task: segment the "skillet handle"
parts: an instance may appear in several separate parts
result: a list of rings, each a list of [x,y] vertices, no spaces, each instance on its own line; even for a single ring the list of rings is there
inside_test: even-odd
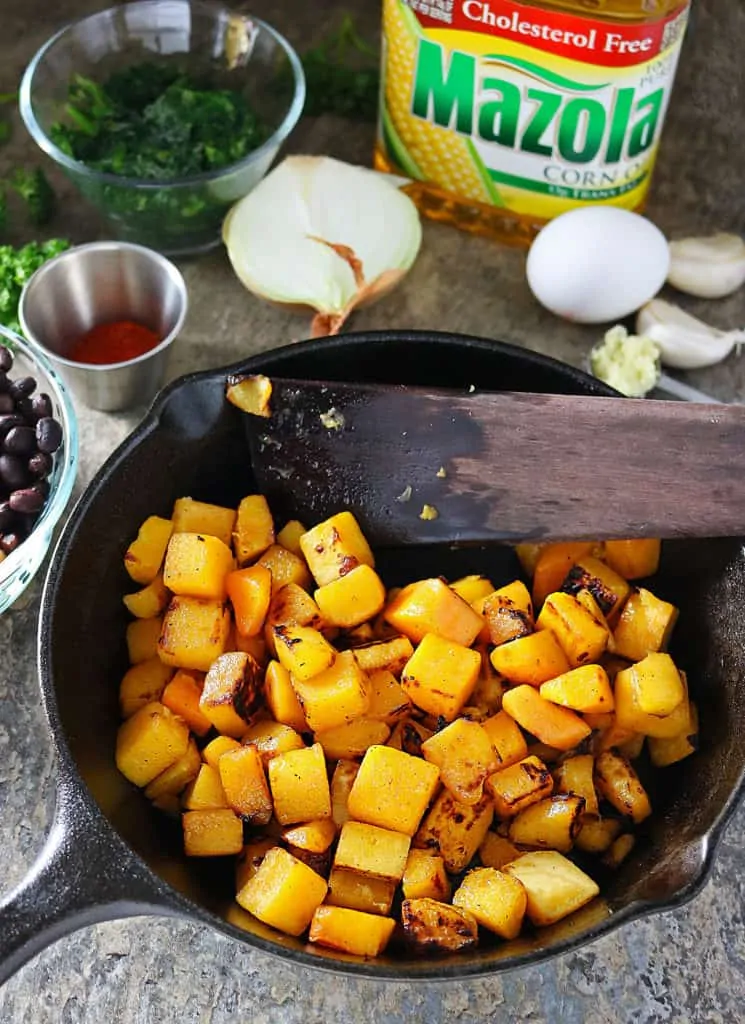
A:
[[[143,914],[175,915],[180,912],[175,899],[171,902],[167,891],[161,891],[140,862],[88,803],[89,798],[72,783],[60,780],[53,824],[42,849],[27,875],[15,889],[0,898],[0,986],[29,960],[58,939],[82,927],[103,921]]]

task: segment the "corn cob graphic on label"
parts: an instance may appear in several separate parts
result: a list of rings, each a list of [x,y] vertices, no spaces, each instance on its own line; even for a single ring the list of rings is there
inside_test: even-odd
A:
[[[383,0],[383,87],[377,149],[387,167],[460,198],[542,221],[587,203],[639,208],[648,189],[687,21],[688,3],[683,3],[671,15],[640,24],[593,18],[506,0]]]

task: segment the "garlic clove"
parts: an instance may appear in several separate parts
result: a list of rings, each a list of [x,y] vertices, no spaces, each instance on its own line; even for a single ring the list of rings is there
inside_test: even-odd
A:
[[[701,298],[718,298],[727,296],[738,290],[745,282],[745,242],[738,234],[718,233],[708,237],[682,239],[669,244],[671,259],[667,282],[681,291]]]
[[[739,330],[724,332],[707,324],[673,304],[660,299],[655,299],[643,306],[637,315],[636,332],[653,340],[658,346],[662,363],[668,367],[685,370],[695,369],[713,365],[727,358],[736,345],[745,341],[745,332]]]

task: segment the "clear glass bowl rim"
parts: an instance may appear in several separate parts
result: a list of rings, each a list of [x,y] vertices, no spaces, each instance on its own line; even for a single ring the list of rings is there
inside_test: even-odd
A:
[[[143,179],[127,177],[96,170],[72,158],[58,147],[41,128],[33,109],[32,95],[35,75],[48,52],[71,31],[97,19],[109,17],[123,9],[121,5],[96,12],[69,23],[52,36],[34,55],[23,74],[19,92],[19,108],[24,124],[38,146],[57,163],[72,173],[104,183],[145,190],[187,187],[218,180],[251,165],[268,153],[279,148],[299,120],[305,101],[306,89],[304,72],[298,55],[283,35],[266,22],[246,11],[234,12],[222,5],[202,3],[198,0],[133,0],[125,6],[132,9],[155,9],[165,4],[183,6],[211,16],[221,12],[247,18],[274,39],[285,53],[292,67],[295,87],[292,102],[283,120],[270,137],[241,160],[221,168],[181,178],[167,179]]]

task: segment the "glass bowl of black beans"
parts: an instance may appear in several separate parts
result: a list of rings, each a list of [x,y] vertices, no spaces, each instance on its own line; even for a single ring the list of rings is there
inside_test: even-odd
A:
[[[78,464],[78,438],[76,418],[71,398],[63,382],[43,352],[35,345],[0,325],[0,614],[16,602],[43,563],[52,540],[55,528],[70,499]]]

